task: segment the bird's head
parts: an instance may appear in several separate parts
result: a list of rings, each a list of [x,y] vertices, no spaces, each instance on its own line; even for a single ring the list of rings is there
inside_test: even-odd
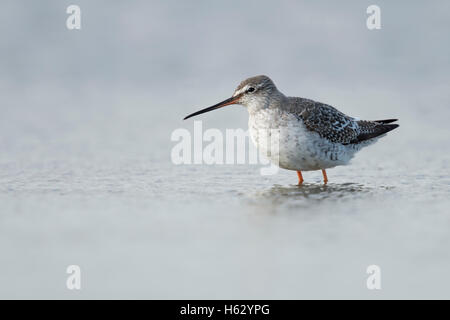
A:
[[[230,105],[239,104],[249,108],[261,108],[268,104],[270,98],[274,93],[278,93],[276,86],[270,78],[261,74],[260,76],[251,77],[241,82],[236,89],[231,97],[219,103],[207,108],[201,110],[187,116],[183,119],[185,120],[194,116],[214,110]]]

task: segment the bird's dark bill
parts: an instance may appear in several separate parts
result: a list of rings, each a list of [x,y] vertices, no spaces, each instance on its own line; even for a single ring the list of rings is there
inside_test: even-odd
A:
[[[201,110],[191,114],[185,117],[183,120],[205,113],[211,111],[224,107],[228,105],[236,104],[239,98],[239,96],[235,97],[232,97],[221,102],[212,106]]]

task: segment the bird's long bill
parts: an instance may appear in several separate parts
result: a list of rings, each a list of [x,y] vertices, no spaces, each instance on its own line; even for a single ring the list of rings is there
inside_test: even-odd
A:
[[[236,104],[240,97],[241,96],[234,96],[236,97],[232,97],[221,102],[212,106],[201,110],[191,114],[185,117],[183,120],[185,120],[192,117],[211,111],[224,107],[229,105]]]

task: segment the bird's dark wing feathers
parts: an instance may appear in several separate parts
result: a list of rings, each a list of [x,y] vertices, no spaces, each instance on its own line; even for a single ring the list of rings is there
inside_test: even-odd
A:
[[[398,119],[386,119],[384,120],[375,120],[372,122],[376,122],[386,124],[398,121]]]
[[[374,121],[370,121],[358,120],[348,116],[334,108],[328,105],[309,100],[303,99],[301,102],[301,111],[297,114],[303,121],[307,129],[318,133],[323,138],[325,138],[335,143],[340,143],[344,145],[355,144],[377,137],[390,131],[399,126],[396,124],[387,124],[397,120],[393,119]]]

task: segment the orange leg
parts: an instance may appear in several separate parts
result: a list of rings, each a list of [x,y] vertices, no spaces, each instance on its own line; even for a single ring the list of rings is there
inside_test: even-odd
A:
[[[322,172],[324,180],[323,179],[325,185],[326,183],[327,185],[328,180],[326,170],[324,169],[322,169]]]
[[[298,178],[299,180],[298,185],[301,185],[303,182],[304,181],[302,175],[301,171],[297,171]]]

